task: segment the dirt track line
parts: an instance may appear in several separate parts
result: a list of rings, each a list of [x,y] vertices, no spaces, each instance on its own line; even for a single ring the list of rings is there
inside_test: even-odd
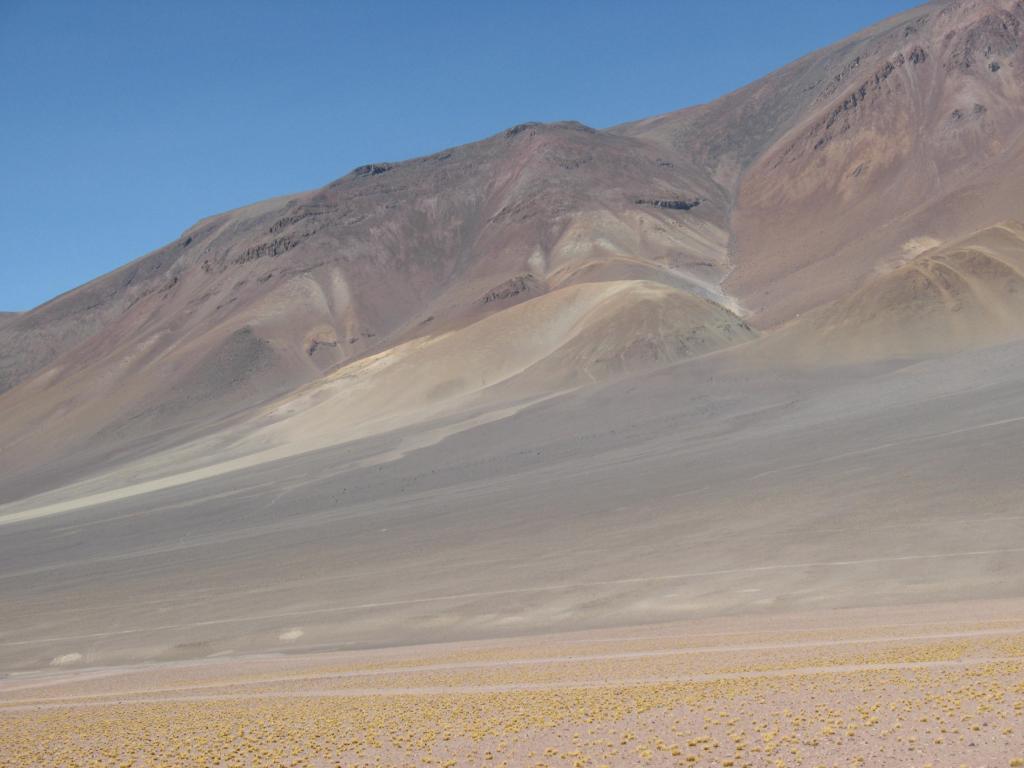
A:
[[[476,686],[443,686],[396,688],[361,688],[357,689],[245,692],[226,694],[203,694],[163,697],[145,696],[132,698],[128,696],[108,701],[76,701],[30,704],[0,705],[0,713],[134,704],[199,702],[270,699],[392,697],[397,696],[507,693],[550,690],[597,689],[603,688],[618,689],[640,686],[713,682],[732,680],[761,679],[838,674],[851,674],[874,671],[897,671],[942,668],[961,668],[994,664],[1020,662],[1017,658],[974,658],[965,660],[906,662],[820,666],[747,672],[731,672],[676,676],[665,676],[616,680],[567,681],[544,683],[522,683]]]
[[[142,633],[312,616],[342,612],[485,598],[522,594],[535,594],[597,587],[662,582],[725,575],[816,568],[845,567],[875,564],[1024,553],[1024,547],[1011,548],[831,561],[810,562],[709,570],[656,576],[637,577],[501,590],[462,593],[411,599],[336,606],[298,611],[288,611],[259,615],[214,619],[189,623],[171,624],[87,634],[1,642],[0,647],[5,647],[77,640],[86,640]]]
[[[844,452],[825,457],[809,462],[789,465],[763,471],[749,477],[748,480],[757,480],[770,475],[801,470],[851,458],[862,456],[904,446],[920,443],[1016,423],[1024,422],[1024,416],[1014,417],[957,428],[940,432],[917,436]]]
[[[740,652],[800,649],[868,644],[900,643],[1024,634],[1024,627],[885,637],[797,641],[777,643],[742,644],[588,654],[441,663],[304,674],[289,676],[266,677],[256,680],[218,682],[150,689],[146,693],[171,693],[208,689],[246,687],[306,681],[342,679],[478,669],[493,669],[593,662]],[[34,699],[38,702],[62,701],[130,696],[135,692],[129,690]],[[0,687],[0,694],[76,683],[75,679],[57,678],[6,688]],[[117,675],[117,668],[111,668],[111,675],[98,675],[88,679]],[[128,675],[137,670],[128,670]]]

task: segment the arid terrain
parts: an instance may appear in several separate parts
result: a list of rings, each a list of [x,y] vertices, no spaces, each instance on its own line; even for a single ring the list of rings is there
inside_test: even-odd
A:
[[[875,610],[842,610],[751,619],[714,619],[504,641],[470,642],[364,652],[266,655],[35,675],[0,683],[0,748],[11,768],[42,765],[401,766],[740,766],[959,765],[1016,766],[1024,765],[1024,605],[1019,600]]]
[[[0,313],[0,765],[27,765],[1024,765],[1024,479],[1024,4],[1018,0],[936,0],[862,31],[713,102],[599,131],[576,122],[522,124],[480,141],[404,162],[372,162],[319,189],[208,217],[161,249],[25,313]]]

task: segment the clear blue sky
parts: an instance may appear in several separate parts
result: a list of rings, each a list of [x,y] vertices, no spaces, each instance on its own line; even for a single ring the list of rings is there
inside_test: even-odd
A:
[[[228,2],[0,0],[0,237],[0,310],[25,310],[170,241],[199,218],[268,197],[317,187],[366,162],[403,159],[481,138],[526,120],[575,119],[600,128],[710,100],[813,50],[916,3],[903,0],[688,0],[438,1],[378,2],[293,0]]]

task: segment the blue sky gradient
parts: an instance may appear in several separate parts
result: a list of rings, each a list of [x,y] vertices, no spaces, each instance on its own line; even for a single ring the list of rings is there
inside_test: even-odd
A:
[[[202,217],[262,199],[320,186],[367,162],[404,159],[482,138],[521,121],[575,119],[599,128],[711,100],[814,50],[917,3],[894,0],[677,1],[447,2],[317,2],[313,0],[224,2],[80,2],[0,0],[0,101],[6,109],[0,125],[0,310],[25,310],[161,246]]]

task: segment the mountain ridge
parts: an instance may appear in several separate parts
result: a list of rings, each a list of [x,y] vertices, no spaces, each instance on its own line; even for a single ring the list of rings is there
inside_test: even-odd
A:
[[[763,336],[780,361],[793,359],[784,344],[829,346],[836,338],[828,320],[818,329],[806,317],[827,318],[827,307],[873,287],[915,242],[952,243],[1005,221],[1019,220],[1024,184],[1013,171],[1024,162],[1022,3],[1017,0],[942,0],[914,8],[809,55],[713,102],[598,131],[575,121],[522,123],[476,142],[404,161],[368,163],[315,190],[266,200],[202,219],[167,245],[28,312],[0,319],[0,469],[13,478],[86,474],[135,451],[186,443],[215,424],[258,423],[264,409],[285,404],[385,354],[462,333],[487,319],[511,350],[519,333],[552,339],[549,360],[530,363],[530,376],[491,389],[530,397],[637,372]],[[612,320],[590,314],[594,328],[573,330],[557,316],[574,286],[630,283]],[[425,408],[456,408],[475,388],[451,382],[490,379],[468,366],[438,384]],[[972,330],[972,343],[1013,340],[1015,321],[994,319],[1001,331]],[[545,298],[544,306],[561,307],[536,328],[517,307]],[[948,347],[908,342],[898,352],[912,357],[939,354]],[[917,339],[946,326],[933,307]],[[769,337],[798,320],[800,330]]]

